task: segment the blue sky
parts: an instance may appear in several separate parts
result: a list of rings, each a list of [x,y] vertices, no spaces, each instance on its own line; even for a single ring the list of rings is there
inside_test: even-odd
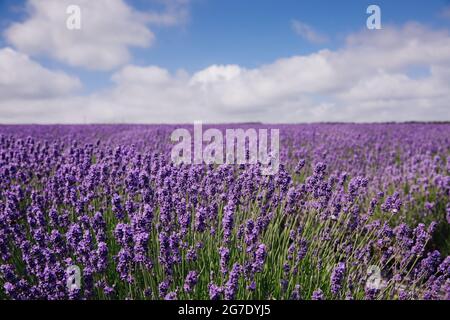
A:
[[[450,19],[445,13],[450,6],[450,2],[445,0],[415,1],[408,0],[382,1],[349,0],[343,1],[324,0],[312,1],[284,0],[280,1],[270,0],[229,0],[225,1],[209,0],[115,0],[111,2],[124,2],[133,12],[163,14],[167,11],[177,21],[169,23],[154,23],[150,22],[142,24],[153,34],[153,41],[139,39],[135,41],[148,41],[149,45],[119,44],[129,52],[129,58],[125,61],[99,69],[85,61],[74,63],[69,56],[66,60],[63,53],[56,56],[42,48],[36,52],[36,44],[24,39],[10,32],[12,25],[19,23],[24,31],[30,33],[31,26],[26,23],[33,20],[33,11],[27,10],[26,1],[1,0],[0,5],[0,25],[4,31],[0,41],[0,48],[9,47],[21,54],[26,54],[32,62],[51,71],[61,71],[73,78],[78,79],[81,85],[75,92],[80,95],[95,95],[107,90],[113,90],[113,78],[128,66],[145,68],[155,66],[166,71],[173,77],[181,69],[191,77],[197,73],[212,66],[225,66],[236,65],[242,70],[258,70],[264,66],[274,64],[277,60],[295,57],[309,57],[325,49],[337,53],[346,48],[346,39],[350,36],[366,31],[366,8],[371,4],[377,4],[381,7],[383,29],[391,27],[393,33],[409,23],[416,23],[429,32],[449,31]],[[423,62],[402,66],[403,73],[411,78],[430,75],[431,65]],[[311,41],[295,32],[292,25],[293,21],[299,21],[327,40],[318,42]],[[313,100],[328,101],[328,93],[314,92],[308,99],[314,96]],[[213,72],[226,73],[232,69],[218,69]],[[295,99],[303,101],[304,96],[299,96]],[[178,16],[180,10],[187,14]],[[34,0],[35,5],[39,6],[39,0]],[[149,35],[141,34],[144,38]]]
[[[256,67],[262,64],[269,63],[280,57],[286,57],[299,54],[307,54],[323,47],[334,49],[340,45],[348,33],[359,30],[365,27],[367,17],[366,8],[371,4],[377,4],[382,8],[382,24],[400,24],[410,21],[422,22],[435,27],[449,27],[449,20],[439,17],[439,12],[450,3],[445,0],[393,0],[382,1],[348,0],[343,1],[327,0],[304,1],[294,0],[228,0],[224,1],[212,0],[193,0],[190,6],[190,16],[188,21],[181,26],[168,28],[162,27],[155,28],[157,39],[154,47],[143,49],[132,49],[135,63],[139,65],[155,64],[173,71],[182,68],[192,72],[206,67],[212,64],[237,64],[247,67]],[[292,32],[291,22],[294,18],[313,26],[322,33],[328,35],[330,41],[325,44],[311,44]],[[1,0],[0,5],[0,16],[2,28],[12,22],[27,18],[23,8],[26,0]],[[162,9],[162,5],[156,1],[148,0],[125,0],[128,4],[142,11]],[[77,70],[67,68],[70,72],[74,72],[94,86],[96,81],[108,80],[108,76]],[[37,59],[48,66],[66,68],[63,64],[43,59]]]
[[[157,44],[149,55],[141,54],[139,58],[147,62],[153,61],[168,68],[186,68],[190,70],[197,70],[215,63],[224,64],[235,63],[249,67],[253,67],[270,62],[280,57],[310,53],[323,46],[309,43],[298,37],[291,29],[291,19],[300,19],[330,37],[330,43],[326,43],[324,47],[337,48],[348,33],[365,27],[367,17],[365,10],[374,1],[354,0],[337,1],[333,0],[304,1],[292,0],[274,1],[276,0],[244,1],[239,0],[215,1],[200,0],[192,3],[191,22],[183,29],[162,30]],[[382,8],[382,19],[385,24],[401,24],[408,21],[418,21],[437,26],[448,25],[448,21],[438,18],[438,14],[446,2],[439,0],[429,1],[391,0],[375,2]]]

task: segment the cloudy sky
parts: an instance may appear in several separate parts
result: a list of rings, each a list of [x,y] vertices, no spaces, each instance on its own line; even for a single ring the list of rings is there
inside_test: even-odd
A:
[[[94,0],[0,0],[0,123],[184,123],[199,120],[206,122],[227,122],[258,121],[274,123],[288,122],[349,121],[361,122],[427,120],[450,120],[450,4],[448,0],[409,1],[321,0],[309,1],[287,0]],[[367,30],[367,6],[377,4],[381,9],[382,30]],[[78,5],[81,10],[81,30],[69,30],[66,25],[68,5]]]

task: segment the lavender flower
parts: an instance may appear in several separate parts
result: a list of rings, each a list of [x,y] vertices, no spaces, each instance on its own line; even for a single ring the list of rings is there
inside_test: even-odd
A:
[[[199,275],[198,274],[196,271],[190,271],[187,276],[185,280],[184,285],[183,287],[185,292],[190,293],[193,289],[193,288],[197,283]]]
[[[333,269],[331,276],[331,292],[335,295],[336,295],[341,291],[342,287],[342,281],[343,283],[346,268],[345,263],[341,262]]]
[[[314,291],[312,295],[312,300],[324,300],[324,296],[322,290],[320,289],[318,289]]]
[[[228,300],[233,300],[237,292],[238,286],[238,282],[242,271],[242,267],[237,263],[235,263],[232,268],[231,272],[230,272],[228,280],[225,285],[224,290],[225,299]]]

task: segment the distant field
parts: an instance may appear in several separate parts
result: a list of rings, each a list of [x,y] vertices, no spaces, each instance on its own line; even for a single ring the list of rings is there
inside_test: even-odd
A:
[[[280,171],[274,176],[262,176],[258,165],[173,165],[170,161],[172,125],[0,126],[0,298],[7,299],[369,299],[450,299],[450,123],[265,125],[247,123],[215,126],[219,128],[278,128],[280,132]],[[70,266],[80,267],[82,285],[77,288],[67,286]]]

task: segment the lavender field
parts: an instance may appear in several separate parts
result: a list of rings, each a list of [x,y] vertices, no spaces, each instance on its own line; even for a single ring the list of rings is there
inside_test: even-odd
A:
[[[280,129],[280,171],[274,176],[262,176],[258,165],[173,165],[170,161],[171,144],[170,135],[176,125],[0,126],[0,299],[450,299],[450,124],[324,124],[272,126]],[[81,287],[75,289],[67,286],[71,265],[81,269]]]

